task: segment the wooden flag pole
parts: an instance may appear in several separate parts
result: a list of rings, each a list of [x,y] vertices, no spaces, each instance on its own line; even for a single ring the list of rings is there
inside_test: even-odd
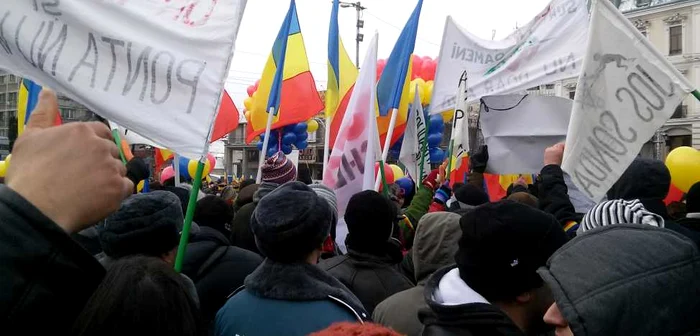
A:
[[[267,151],[267,148],[269,143],[269,139],[271,130],[270,130],[272,122],[274,115],[275,107],[270,107],[268,111],[268,115],[263,143],[263,146],[260,153],[256,179],[256,183],[259,184],[262,182],[261,169],[264,162]]]
[[[189,235],[196,206],[198,193],[201,187],[202,179],[206,157],[202,157],[198,162],[196,172],[194,177],[192,189],[191,188],[186,214],[175,261],[175,272],[181,272],[183,264],[184,257],[189,239]]]

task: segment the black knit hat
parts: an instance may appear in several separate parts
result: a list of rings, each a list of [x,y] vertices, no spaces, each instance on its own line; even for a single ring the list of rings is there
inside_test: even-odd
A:
[[[329,234],[333,215],[329,204],[304,183],[300,182],[288,182],[278,187],[260,200],[256,207],[250,222],[250,226],[255,236],[257,245],[261,253],[273,260],[281,262],[292,262],[301,260],[314,250],[320,248]]]
[[[227,238],[231,233],[231,229],[230,224],[233,218],[233,209],[222,198],[212,195],[210,195],[203,198],[197,202],[194,216],[194,220],[200,227],[204,226],[213,228],[225,235]]]
[[[183,218],[180,201],[175,194],[165,191],[152,191],[154,192],[133,195],[122,202],[120,209],[108,217],[102,224],[97,227],[100,243],[106,255],[113,258],[118,258],[130,255],[141,254],[156,256],[169,252],[178,245],[183,224]]]
[[[482,190],[473,185],[469,184],[465,184],[455,190],[455,197],[458,202],[465,204],[469,206],[477,206],[489,202],[489,196]]]
[[[141,181],[147,179],[150,174],[150,170],[147,164],[140,158],[134,156],[126,165],[127,170],[126,177],[129,179],[136,185]]]
[[[461,277],[470,287],[490,301],[510,300],[527,291],[542,286],[542,280],[536,272],[538,268],[544,266],[551,254],[566,243],[567,238],[560,225],[553,216],[527,205],[507,200],[494,203],[488,203],[477,207],[462,217],[460,221],[462,236],[459,241],[459,249],[455,258]]]
[[[349,247],[359,251],[366,251],[378,248],[389,240],[393,231],[393,223],[397,214],[397,208],[388,198],[372,190],[367,190],[356,194],[351,197],[347,205],[344,218],[349,232],[346,242]]]

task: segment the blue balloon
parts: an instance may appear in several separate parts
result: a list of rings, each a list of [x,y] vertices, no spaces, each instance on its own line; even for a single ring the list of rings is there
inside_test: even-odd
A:
[[[434,115],[430,117],[429,133],[443,133],[444,129],[444,122],[441,115]]]
[[[282,152],[287,155],[291,153],[292,152],[292,148],[291,145],[283,144],[281,148]]]
[[[282,141],[283,145],[290,145],[296,142],[297,141],[297,137],[295,133],[291,132],[287,133],[285,133],[282,138]]]
[[[306,132],[298,134],[297,135],[297,142],[304,141],[306,141],[308,138],[308,133]]]
[[[443,150],[439,148],[435,147],[437,148],[430,148],[429,153],[430,151],[430,162],[433,163],[441,163],[444,159],[445,154]]]
[[[297,124],[292,124],[290,125],[284,126],[282,130],[283,130],[283,134],[288,133],[294,133],[296,128]]]
[[[279,150],[275,147],[269,147],[267,151],[267,157],[271,157],[277,153],[278,151]]]
[[[298,141],[295,145],[297,149],[302,150],[306,149],[308,146],[308,142],[305,140],[301,141]]]
[[[179,167],[179,172],[180,176],[190,179],[191,178],[188,170],[188,166],[190,159],[185,157],[180,156],[179,159],[178,163]]]
[[[442,141],[442,134],[440,133],[436,133],[432,134],[429,134],[427,139],[429,148],[439,147]]]
[[[257,147],[259,151],[261,151],[263,147],[263,143],[264,145],[263,141],[258,141],[256,144]],[[268,146],[269,148],[269,143]]]
[[[295,125],[294,132],[295,133],[298,135],[302,134],[303,133],[307,133],[308,126],[306,122],[302,122]]]

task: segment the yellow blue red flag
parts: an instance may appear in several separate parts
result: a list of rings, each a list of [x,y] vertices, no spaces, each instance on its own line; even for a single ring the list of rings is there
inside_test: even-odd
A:
[[[18,136],[22,134],[31,114],[38,102],[39,94],[43,87],[28,79],[25,78],[21,80],[19,89],[17,106],[18,110],[17,114]],[[56,119],[55,124],[59,126],[62,122],[59,112]]]

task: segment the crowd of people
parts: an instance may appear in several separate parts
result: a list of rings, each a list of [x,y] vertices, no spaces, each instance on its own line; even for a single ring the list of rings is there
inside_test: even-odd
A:
[[[235,187],[210,185],[199,195],[181,273],[173,269],[191,188],[171,181],[153,185],[148,193],[135,193],[134,185],[148,175],[148,168],[137,159],[124,166],[106,125],[93,121],[52,127],[58,108],[54,92],[44,90],[23,134],[14,145],[12,162],[0,191],[0,303],[2,335],[207,335],[230,336],[281,335],[687,335],[700,334],[700,251],[700,182],[686,193],[684,218],[672,218],[663,202],[670,185],[670,174],[662,162],[637,158],[601,202],[585,213],[577,213],[569,198],[562,169],[563,143],[545,149],[543,167],[533,185],[520,180],[511,186],[504,200],[491,201],[483,186],[483,176],[488,160],[488,148],[482,146],[471,157],[469,178],[463,184],[445,180],[444,166],[434,169],[422,182],[404,178],[378,192],[364,191],[354,195],[341,214],[333,190],[299,177],[293,163],[280,152],[264,161],[261,185],[247,179]]]

